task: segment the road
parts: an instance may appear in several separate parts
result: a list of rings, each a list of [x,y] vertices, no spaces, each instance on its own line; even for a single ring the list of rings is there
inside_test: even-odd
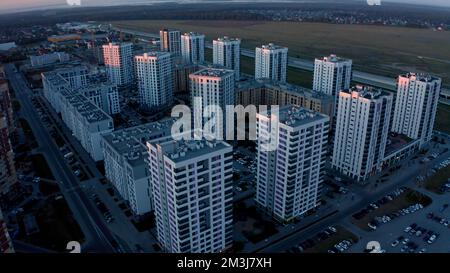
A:
[[[396,91],[396,79],[392,78],[359,71],[354,70],[352,77],[353,81],[364,84],[371,85],[393,91]],[[313,72],[314,68],[314,62],[310,60],[303,59],[292,57],[288,57],[288,66],[295,68]],[[127,29],[113,27],[112,29],[116,31],[122,32],[133,35],[148,38],[159,38],[159,34],[157,34],[139,31]],[[254,50],[247,49],[241,48],[241,55],[252,58],[255,58],[255,54]],[[211,42],[205,42],[205,47],[210,49],[214,48],[213,47]],[[442,103],[448,104],[450,100],[443,98],[439,100]],[[450,90],[446,89],[442,89],[442,93],[450,95]]]
[[[32,92],[27,85],[27,82],[21,73],[14,72],[12,65],[5,65],[5,69],[11,84],[11,86],[22,106],[21,111],[23,116],[27,119],[38,142],[41,147],[56,180],[61,181],[60,185],[63,194],[76,219],[84,233],[89,248],[96,252],[116,252],[116,241],[104,222],[100,214],[79,186],[79,182],[66,163],[58,148],[45,128],[40,119],[30,99]]]

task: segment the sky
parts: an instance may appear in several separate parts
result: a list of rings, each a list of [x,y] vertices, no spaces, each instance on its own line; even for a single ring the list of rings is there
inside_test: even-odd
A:
[[[151,3],[160,2],[199,2],[203,0],[0,0],[0,13],[17,10],[21,10],[42,9],[53,7],[63,7],[67,5],[67,1],[81,1],[82,5],[88,6],[103,5],[133,4]],[[386,2],[397,2],[413,4],[421,4],[441,6],[445,6],[450,7],[450,0],[381,0],[381,3]],[[259,0],[257,1],[268,2],[268,0]],[[248,2],[253,0],[247,0]],[[360,0],[365,1],[367,0]]]

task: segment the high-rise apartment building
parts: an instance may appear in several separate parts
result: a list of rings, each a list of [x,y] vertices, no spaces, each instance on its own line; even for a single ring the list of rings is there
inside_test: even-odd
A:
[[[395,107],[392,127],[392,131],[404,134],[413,139],[420,139],[421,145],[422,146],[431,140],[434,126],[435,119],[441,87],[441,79],[430,75],[410,73],[398,77],[397,84],[397,90]]]
[[[205,35],[192,32],[181,35],[181,50],[182,58],[185,63],[200,64],[204,62],[204,51]]]
[[[241,53],[240,48],[241,40],[236,38],[231,38],[224,36],[226,37],[219,38],[213,41],[213,64],[220,65],[235,72],[235,80],[239,80],[240,76],[240,55]]]
[[[170,53],[166,52],[150,52],[139,56],[135,56],[136,71],[139,93],[139,100],[142,107],[146,108],[167,106],[171,104],[173,99],[174,87],[173,65]]]
[[[153,142],[147,142],[149,153],[148,163],[150,167],[151,183],[152,184],[158,240],[167,252],[180,253],[215,253],[224,251],[232,245],[233,223],[232,204],[233,200],[232,169],[233,154],[231,146],[222,141],[194,140],[185,140],[177,141],[169,137]]]
[[[392,94],[385,91],[368,87],[358,86],[340,92],[338,104],[332,161],[332,166],[342,173],[358,181],[364,181],[372,174],[380,170],[384,157],[388,134],[390,127],[390,121],[393,97]]]
[[[226,69],[210,68],[206,68],[190,75],[190,84],[191,100],[194,107],[194,121],[203,128],[208,121],[214,119],[214,135],[220,139],[225,139],[226,133],[226,105],[234,105],[235,101],[234,71]],[[212,106],[210,105],[219,106],[224,114],[222,118],[214,116],[209,119],[203,117],[203,112],[207,106]],[[195,108],[195,100],[201,97],[202,103],[201,108],[199,107]]]
[[[169,52],[173,54],[175,56],[181,56],[181,33],[179,30],[171,29],[163,29],[161,30],[160,31],[160,47],[161,51]]]
[[[315,59],[314,71],[313,86],[313,91],[324,93],[332,96],[337,99],[340,91],[345,90],[350,88],[351,81],[352,75],[352,60],[346,59],[341,58],[335,55],[332,55],[318,59]]]
[[[110,43],[103,46],[103,51],[104,61],[107,72],[108,77],[111,82],[119,86],[126,86],[132,84],[134,74],[133,57],[133,51],[132,53],[133,44],[130,42],[123,42],[121,43]]]
[[[257,175],[256,202],[276,219],[282,222],[288,222],[301,216],[308,211],[318,206],[320,199],[320,186],[323,181],[323,176],[329,127],[329,117],[323,114],[295,106],[284,106],[279,109],[279,113],[264,112],[257,114]],[[272,150],[263,147],[270,142],[278,139],[277,148]],[[278,122],[278,127],[273,123]]]
[[[256,48],[255,53],[255,79],[270,79],[281,82],[286,82],[287,74],[286,74],[288,58],[288,48],[275,45],[271,43],[270,44],[261,46]]]

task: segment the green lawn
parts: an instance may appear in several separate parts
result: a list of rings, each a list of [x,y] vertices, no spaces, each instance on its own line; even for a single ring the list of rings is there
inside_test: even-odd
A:
[[[442,169],[441,169],[425,182],[425,187],[426,189],[439,194],[442,194],[441,187],[447,182],[450,177],[450,166],[447,167]]]
[[[326,239],[318,243],[318,244],[311,248],[306,250],[305,253],[327,253],[327,250],[333,247],[344,240],[350,240],[354,243],[358,242],[358,237],[354,234],[343,227],[337,226],[337,228],[336,226],[337,232],[329,238]]]
[[[439,104],[435,123],[435,130],[438,130],[450,134],[450,106],[441,104]]]

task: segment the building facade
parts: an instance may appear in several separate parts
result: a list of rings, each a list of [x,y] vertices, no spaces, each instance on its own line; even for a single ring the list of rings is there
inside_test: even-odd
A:
[[[3,254],[10,253],[14,253],[13,245],[12,244],[12,240],[10,236],[9,235],[6,223],[4,220],[1,210],[0,211],[0,254],[5,253]]]
[[[294,105],[318,112],[328,115],[332,120],[334,104],[333,97],[322,93],[318,93],[306,88],[286,83],[282,83],[267,79],[261,79],[259,80],[252,80],[236,83],[236,105],[242,105],[245,107],[249,105],[280,105],[278,106]]]
[[[324,93],[333,96],[333,98],[337,98],[340,91],[349,89],[350,87],[352,76],[352,60],[346,59],[341,58],[335,55],[331,55],[319,59],[315,59],[314,69],[313,88],[314,91]]]
[[[181,52],[184,63],[199,64],[204,63],[204,51],[205,35],[197,33],[192,32],[181,35]]]
[[[103,56],[104,62],[107,72],[108,77],[111,82],[119,86],[126,86],[132,84],[134,75],[133,54],[132,50],[134,45],[130,42],[124,42],[122,43],[110,43],[103,46]]]
[[[170,137],[156,142],[147,142],[149,153],[148,164],[149,162],[154,197],[157,237],[166,252],[177,253],[214,253],[221,252],[231,247],[233,232],[233,220],[232,207],[233,197],[232,174],[232,147],[224,142],[208,141],[204,139],[190,141],[186,140],[176,141]]]
[[[123,199],[129,202],[132,211],[134,215],[143,215],[153,211],[153,196],[150,181],[150,176],[149,165],[145,162],[148,155],[146,146],[146,142],[163,137],[170,136],[173,120],[159,121],[117,131],[103,135],[101,143],[104,157],[105,175],[119,193]]]
[[[420,145],[423,146],[431,140],[434,126],[435,119],[441,87],[441,79],[430,75],[410,73],[397,78],[397,90],[395,107],[392,127],[392,131],[404,134],[413,139],[420,139]]]
[[[171,29],[163,29],[161,30],[160,31],[160,47],[161,51],[168,52],[169,52],[176,56],[181,56],[181,33],[179,30]]]
[[[32,67],[37,67],[49,65],[57,63],[62,63],[69,62],[70,60],[70,55],[64,52],[53,52],[55,53],[44,54],[42,55],[30,56],[30,62]]]
[[[14,185],[18,182],[17,177],[14,159],[14,154],[11,143],[10,138],[10,134],[7,120],[5,116],[0,112],[0,195],[9,193],[12,189]]]
[[[336,126],[332,159],[332,167],[349,177],[358,181],[364,181],[371,175],[380,170],[384,158],[388,135],[390,127],[390,121],[393,97],[392,94],[382,90],[378,90],[368,87],[359,86],[339,92],[339,97],[336,121]]]
[[[295,106],[285,106],[280,108],[278,115],[271,113],[264,112],[257,114],[257,174],[256,201],[258,205],[280,222],[288,222],[300,217],[310,210],[318,206],[320,199],[320,186],[323,181],[323,176],[326,154],[326,147],[328,139],[329,123],[329,117],[319,113]],[[269,150],[263,147],[273,139],[278,139],[277,150]],[[278,122],[278,126],[274,126],[273,122]]]
[[[190,85],[191,99],[194,109],[194,121],[203,128],[208,122],[208,120],[213,120],[213,131],[217,138],[224,139],[226,135],[226,105],[234,105],[235,99],[234,71],[226,69],[206,68],[190,75]],[[224,114],[221,119],[219,116],[213,116],[209,119],[204,117],[204,111],[206,106],[219,106]],[[201,98],[201,105],[196,105],[195,100]]]
[[[261,47],[257,47],[255,51],[255,79],[270,79],[281,82],[286,82],[287,74],[288,48],[275,45],[271,43],[267,45],[262,45]]]
[[[93,103],[102,109],[106,113],[109,115],[114,115],[120,113],[121,110],[118,91],[118,87],[114,84],[107,82],[102,82],[104,83],[90,84],[88,85],[76,90],[77,91],[85,96]]]
[[[240,76],[240,57],[241,53],[240,48],[241,40],[237,38],[231,38],[224,36],[226,37],[219,38],[213,41],[213,64],[220,65],[235,72],[235,81],[239,80]]]
[[[139,93],[139,100],[142,107],[146,108],[167,106],[172,104],[174,91],[174,80],[172,59],[170,53],[164,52],[151,52],[139,56],[135,56],[136,71]]]
[[[94,161],[99,161],[103,159],[103,153],[100,145],[101,135],[114,131],[114,126],[113,119],[99,105],[95,104],[96,101],[100,102],[95,91],[96,89],[92,87],[86,86],[80,89],[73,89],[67,81],[56,72],[48,72],[42,74],[44,90],[44,95],[56,112],[61,113],[62,119],[83,147],[89,154]],[[107,96],[106,100],[110,97],[118,100],[117,94],[112,96]],[[92,95],[92,98],[89,98],[85,95]],[[104,106],[109,109],[109,105]],[[90,89],[95,95],[91,94]],[[112,106],[111,110],[116,108]]]

